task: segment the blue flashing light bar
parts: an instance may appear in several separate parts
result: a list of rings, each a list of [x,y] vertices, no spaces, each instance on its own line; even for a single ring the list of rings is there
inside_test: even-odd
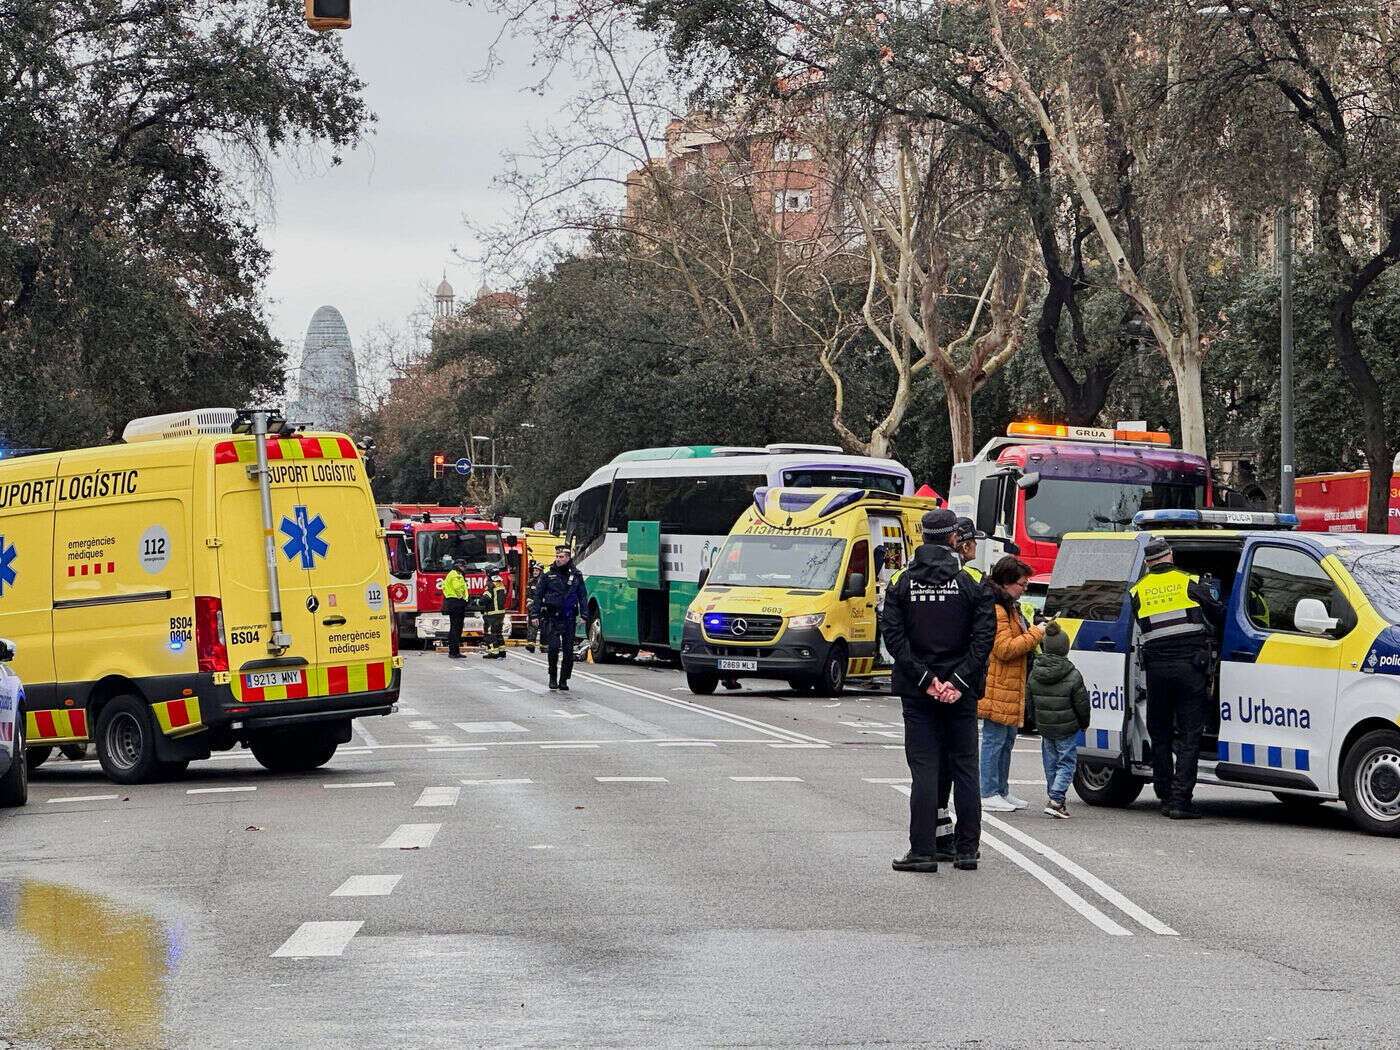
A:
[[[1298,515],[1285,513],[1213,509],[1161,509],[1137,512],[1132,519],[1134,527],[1141,529],[1162,528],[1201,528],[1279,530],[1293,529],[1299,527]]]

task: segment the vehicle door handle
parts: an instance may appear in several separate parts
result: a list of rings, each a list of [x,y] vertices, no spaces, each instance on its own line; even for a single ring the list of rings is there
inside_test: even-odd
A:
[[[1230,658],[1234,660],[1253,660],[1254,654],[1247,650],[1239,649],[1235,649],[1230,651]]]
[[[1115,647],[1115,641],[1111,638],[1100,638],[1095,644],[1095,649],[1102,651],[1112,651]]]
[[[323,619],[322,623],[326,626],[341,626],[346,624],[347,622],[346,618],[342,616],[336,616]]]

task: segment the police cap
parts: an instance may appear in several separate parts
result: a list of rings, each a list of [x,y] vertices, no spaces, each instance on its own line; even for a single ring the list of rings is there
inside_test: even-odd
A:
[[[1155,537],[1150,540],[1145,549],[1145,557],[1148,564],[1159,561],[1173,553],[1170,545],[1164,538]]]
[[[921,521],[924,539],[944,537],[954,532],[957,526],[957,517],[951,510],[940,508],[928,511],[924,514]]]
[[[964,542],[986,539],[988,534],[978,530],[972,519],[967,517],[958,517],[954,532],[956,542],[960,544]]]

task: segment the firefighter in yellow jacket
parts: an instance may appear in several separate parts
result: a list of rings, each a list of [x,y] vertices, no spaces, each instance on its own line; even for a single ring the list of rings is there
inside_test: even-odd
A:
[[[503,659],[506,655],[503,633],[504,618],[507,610],[507,589],[499,569],[490,573],[485,599],[484,619],[487,647],[482,658],[491,659]]]

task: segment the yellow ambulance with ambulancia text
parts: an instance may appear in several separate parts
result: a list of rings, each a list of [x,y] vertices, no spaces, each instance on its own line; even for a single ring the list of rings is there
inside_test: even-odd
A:
[[[288,772],[322,766],[351,735],[352,718],[391,713],[399,695],[400,673],[383,540],[362,459],[355,445],[344,435],[295,432],[272,410],[208,409],[134,420],[118,445],[32,456],[0,463],[0,634],[15,643],[14,668],[25,683],[25,740],[33,767],[55,746],[94,744],[102,767],[113,781],[133,783],[179,773],[189,761],[243,744],[269,770]]]
[[[720,680],[753,678],[785,680],[794,691],[840,694],[850,679],[870,681],[889,675],[890,663],[880,644],[879,615],[885,587],[921,541],[921,515],[939,505],[935,499],[858,489],[764,487],[756,490],[753,502],[730,532],[686,613],[680,657],[692,692],[713,694]]]

